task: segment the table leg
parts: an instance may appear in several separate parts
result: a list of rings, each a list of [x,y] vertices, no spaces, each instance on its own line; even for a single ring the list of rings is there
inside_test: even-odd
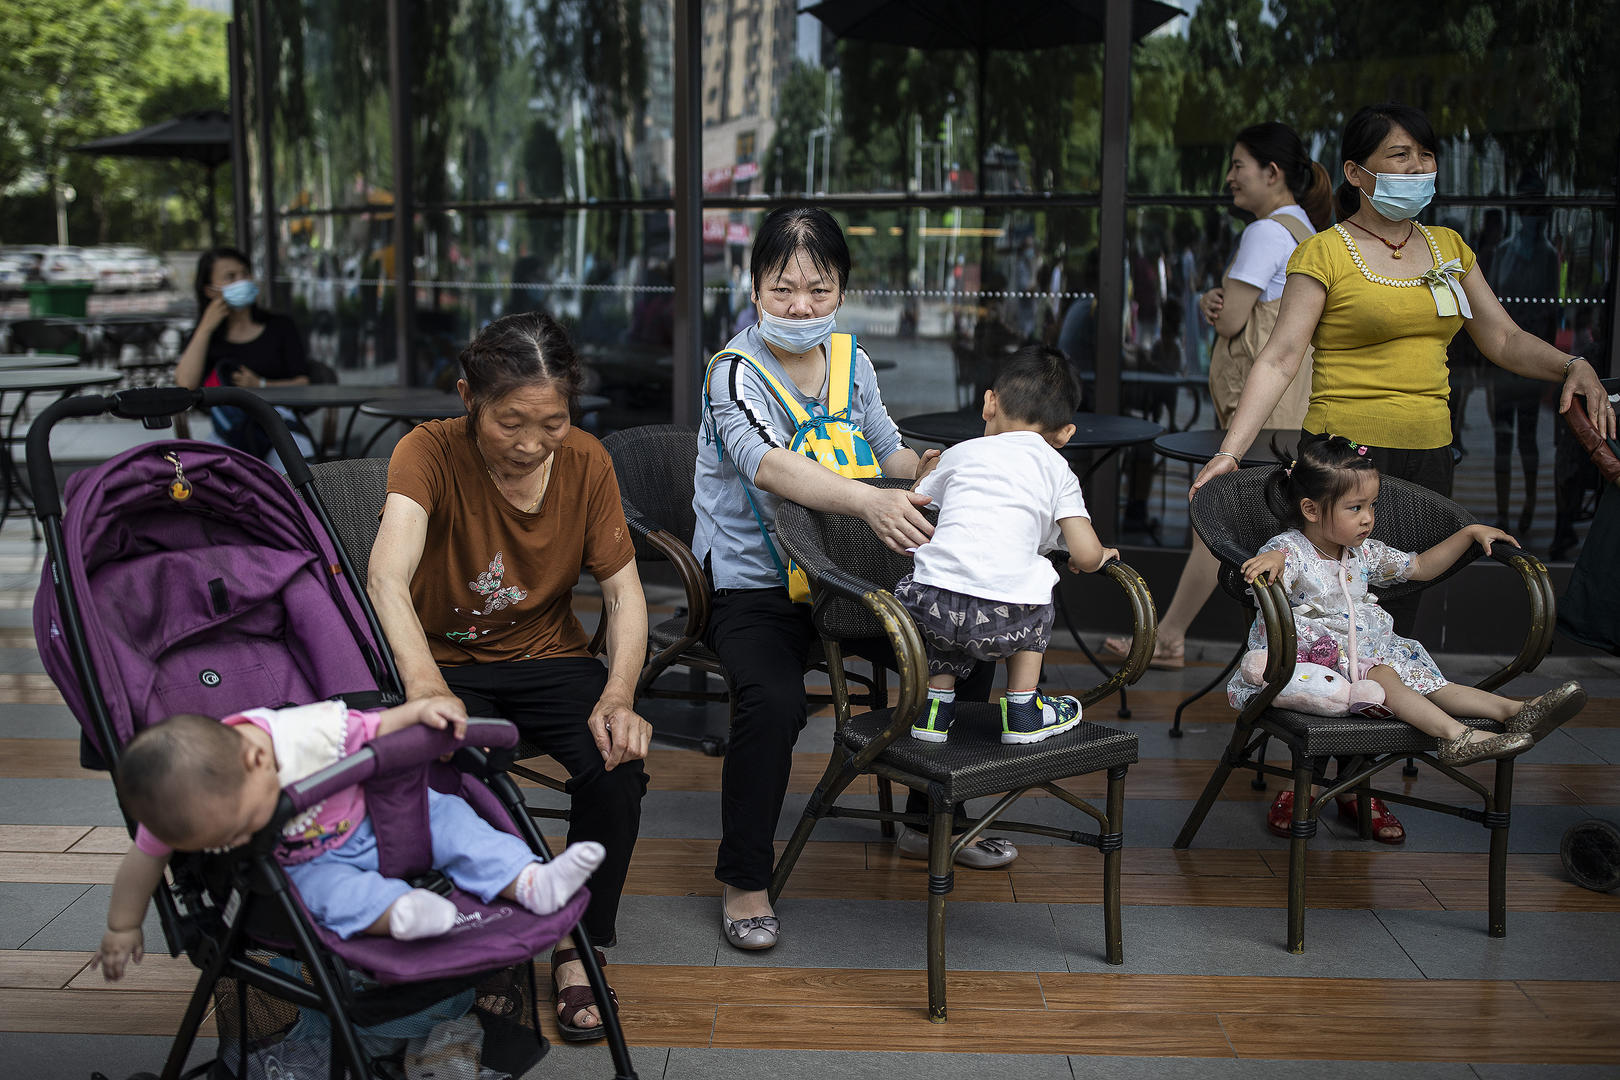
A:
[[[1177,707],[1169,734],[1170,738],[1181,738],[1184,734],[1181,725],[1182,714],[1185,709],[1228,679],[1246,651],[1247,639],[1239,642],[1237,650],[1218,675],[1194,694],[1180,702]]]

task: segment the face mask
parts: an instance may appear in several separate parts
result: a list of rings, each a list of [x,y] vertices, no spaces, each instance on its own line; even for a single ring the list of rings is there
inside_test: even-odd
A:
[[[243,279],[232,282],[221,290],[222,297],[230,307],[239,309],[252,305],[259,296],[259,288],[255,280]]]
[[[1368,197],[1373,208],[1385,218],[1396,221],[1413,218],[1427,207],[1435,194],[1436,172],[1411,174],[1393,174],[1377,173],[1374,191]]]
[[[823,317],[806,319],[793,319],[777,317],[760,308],[760,332],[767,342],[794,354],[802,354],[824,341],[834,331],[837,310]]]

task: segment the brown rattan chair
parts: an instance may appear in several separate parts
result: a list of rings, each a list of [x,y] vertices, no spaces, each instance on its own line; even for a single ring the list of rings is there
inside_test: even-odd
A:
[[[666,561],[673,565],[685,597],[674,615],[649,624],[649,658],[637,681],[636,700],[659,699],[732,703],[729,687],[711,690],[700,685],[658,684],[660,677],[676,668],[727,679],[719,658],[703,641],[711,609],[712,587],[703,568],[690,548],[697,523],[693,504],[695,465],[699,437],[696,429],[671,425],[650,425],[615,431],[602,440],[613,459],[623,507],[635,541],[638,562]],[[864,688],[860,699],[868,705],[887,700],[886,676],[876,665],[871,675],[845,671],[845,677]],[[725,739],[709,736],[693,739],[707,754],[724,753]],[[825,658],[818,647],[812,649],[807,670],[826,670]],[[831,694],[809,694],[811,705],[833,704]]]
[[[381,511],[387,496],[388,458],[354,458],[310,464],[315,486],[328,510],[333,526],[351,561],[359,582],[367,581],[370,553],[378,532]],[[566,781],[520,764],[512,764],[508,772],[558,792],[566,792]],[[569,810],[531,806],[527,808],[531,817],[569,820]],[[543,756],[546,751],[521,737],[516,753],[520,760]]]
[[[1120,853],[1123,842],[1124,776],[1138,756],[1138,736],[1082,721],[1075,730],[1029,745],[1001,744],[999,710],[995,704],[959,702],[948,744],[925,743],[908,736],[926,698],[927,666],[923,643],[914,622],[889,590],[911,566],[911,558],[890,552],[860,518],[813,511],[785,501],[777,516],[778,538],[812,583],[814,621],[833,672],[841,671],[842,642],[887,638],[895,654],[900,685],[897,705],[853,715],[844,683],[834,677],[835,741],[831,759],[773,873],[769,895],[777,900],[818,820],[834,816],[927,826],[930,839],[927,930],[929,1020],[946,1020],[944,927],[945,897],[954,888],[953,858],[994,823],[997,829],[1031,833],[1093,846],[1103,853],[1104,954],[1109,964],[1123,963],[1120,900]],[[1133,569],[1114,561],[1103,572],[1125,591],[1133,609],[1133,649],[1125,665],[1104,683],[1076,695],[1088,707],[1142,676],[1152,655],[1157,617],[1146,584]],[[927,815],[839,806],[836,799],[863,773],[926,792],[931,806]],[[1086,833],[1000,818],[1018,798],[1037,788],[1097,820],[1098,832]],[[1101,770],[1107,770],[1106,808],[1101,810],[1059,786],[1057,781]],[[953,840],[953,813],[964,802],[995,793],[1003,796]],[[873,480],[866,483],[905,488],[906,480]]]
[[[1371,838],[1370,797],[1450,814],[1484,825],[1490,835],[1488,923],[1490,937],[1506,936],[1505,876],[1514,760],[1497,761],[1493,783],[1488,786],[1436,760],[1437,741],[1398,719],[1316,716],[1271,707],[1271,702],[1291,678],[1296,654],[1295,627],[1286,591],[1275,581],[1250,591],[1238,570],[1268,539],[1286,529],[1268,510],[1263,490],[1270,466],[1221,475],[1204,486],[1191,504],[1192,526],[1221,563],[1221,586],[1238,600],[1257,605],[1267,633],[1266,687],[1238,715],[1229,745],[1173,845],[1187,849],[1233,770],[1254,769],[1258,788],[1267,774],[1290,778],[1295,794],[1289,856],[1287,947],[1296,953],[1304,950],[1305,885],[1307,842],[1315,834],[1321,809],[1342,794],[1357,795],[1361,838]],[[1387,476],[1381,482],[1373,537],[1404,551],[1423,551],[1475,520],[1459,505],[1416,485]],[[1513,569],[1529,596],[1529,630],[1515,659],[1475,685],[1492,691],[1539,664],[1551,645],[1556,604],[1545,566],[1525,552],[1499,543],[1490,558]],[[1480,800],[1481,808],[1444,803],[1370,786],[1378,772],[1413,757],[1455,780]],[[1478,555],[1477,547],[1434,581],[1398,583],[1374,590],[1384,599],[1413,593],[1444,580]],[[1267,765],[1263,757],[1268,740],[1275,739],[1291,753],[1291,768]],[[1349,758],[1349,764],[1330,785],[1323,776],[1328,757]],[[1462,718],[1470,726],[1501,730],[1487,721]],[[1313,782],[1324,788],[1314,800],[1308,796]]]

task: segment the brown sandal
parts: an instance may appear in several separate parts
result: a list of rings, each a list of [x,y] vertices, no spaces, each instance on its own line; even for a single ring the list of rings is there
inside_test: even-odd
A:
[[[589,1042],[605,1037],[606,1019],[589,985],[574,985],[559,989],[557,985],[557,970],[563,964],[578,961],[580,957],[577,948],[555,950],[552,959],[551,976],[552,998],[559,1033],[566,1042]],[[574,1022],[583,1010],[597,1008],[599,1025],[586,1027],[576,1026]],[[608,965],[601,950],[592,948],[593,955],[599,967],[604,968]],[[607,995],[616,1011],[618,1003],[616,993],[610,985]]]

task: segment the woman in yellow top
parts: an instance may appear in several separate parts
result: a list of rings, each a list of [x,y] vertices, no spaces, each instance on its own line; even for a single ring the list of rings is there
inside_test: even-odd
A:
[[[1446,345],[1464,324],[1482,355],[1502,368],[1530,378],[1562,383],[1561,413],[1580,395],[1599,433],[1613,438],[1616,418],[1592,366],[1519,329],[1503,309],[1475,263],[1474,254],[1454,231],[1415,221],[1434,194],[1437,140],[1424,112],[1395,102],[1361,108],[1347,123],[1340,146],[1344,182],[1339,189],[1339,224],[1301,243],[1291,257],[1277,324],[1254,364],[1221,448],[1198,475],[1190,495],[1215,476],[1234,470],[1298,370],[1307,344],[1314,347],[1310,403],[1303,426],[1305,432],[1340,434],[1369,447],[1383,475],[1409,480],[1449,497],[1453,480]],[[1399,823],[1380,805],[1373,808],[1376,839],[1390,844],[1405,839]],[[1399,633],[1409,634],[1416,605],[1389,604]]]

